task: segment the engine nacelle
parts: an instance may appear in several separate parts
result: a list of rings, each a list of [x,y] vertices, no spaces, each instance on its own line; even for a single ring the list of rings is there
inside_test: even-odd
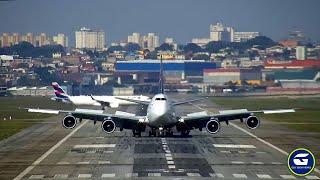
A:
[[[71,129],[75,127],[77,123],[76,120],[76,118],[75,117],[71,115],[67,115],[67,117],[66,115],[62,121],[62,124],[64,128]]]
[[[101,126],[103,130],[107,133],[112,133],[114,132],[116,127],[115,123],[111,120],[107,120],[103,121]]]
[[[259,127],[260,123],[260,120],[255,116],[249,116],[246,120],[246,124],[249,129],[257,129],[255,128]]]
[[[216,134],[220,129],[220,124],[218,120],[216,119],[211,119],[211,120],[207,122],[206,126],[206,130],[210,133],[212,134]]]

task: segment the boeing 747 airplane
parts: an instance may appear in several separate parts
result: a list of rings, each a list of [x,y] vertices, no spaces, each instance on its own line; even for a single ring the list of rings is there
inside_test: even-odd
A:
[[[125,105],[134,104],[136,103],[130,101],[119,99],[116,98],[132,99],[135,100],[140,100],[145,101],[150,99],[149,97],[140,95],[141,96],[89,96],[83,96],[85,95],[77,96],[71,96],[66,93],[60,86],[57,82],[52,82],[52,86],[54,89],[55,97],[50,98],[55,101],[67,103],[71,103],[77,106],[81,105],[100,106],[101,106],[104,111],[105,107],[118,108],[120,104],[121,105]]]
[[[295,112],[295,109],[266,110],[251,111],[244,109],[220,111],[218,114],[208,114],[206,111],[188,114],[184,116],[177,116],[174,107],[179,105],[201,100],[201,99],[188,100],[179,102],[171,101],[164,92],[162,60],[160,60],[160,70],[159,85],[160,93],[155,95],[151,100],[131,99],[120,97],[115,98],[149,106],[148,107],[146,116],[138,116],[134,114],[120,111],[118,111],[114,114],[110,114],[106,113],[102,110],[81,109],[69,110],[34,109],[28,108],[28,112],[56,114],[62,113],[66,114],[62,121],[62,125],[66,128],[71,129],[84,119],[92,120],[95,123],[100,120],[101,124],[101,128],[107,133],[113,133],[117,127],[121,131],[124,129],[128,129],[132,130],[134,136],[141,136],[141,132],[144,132],[147,126],[150,126],[149,136],[154,136],[165,135],[169,136],[173,135],[172,129],[176,128],[179,133],[183,136],[189,135],[190,130],[198,129],[201,131],[204,127],[208,133],[214,134],[220,131],[220,123],[225,122],[228,124],[229,121],[235,120],[239,120],[247,125],[248,128],[253,129],[257,128],[260,124],[260,120],[254,114],[259,113],[269,114],[276,113],[284,113]]]

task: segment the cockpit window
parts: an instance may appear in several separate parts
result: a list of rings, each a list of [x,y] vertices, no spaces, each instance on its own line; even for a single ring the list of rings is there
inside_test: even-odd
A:
[[[164,100],[165,102],[166,98],[157,98],[154,100]]]

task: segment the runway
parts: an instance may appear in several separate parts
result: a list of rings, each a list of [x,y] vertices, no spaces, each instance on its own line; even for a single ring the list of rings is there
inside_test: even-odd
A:
[[[46,123],[37,125],[7,140],[0,148],[0,179],[43,179],[97,179],[112,178],[123,179],[127,178],[138,179],[142,178],[149,179],[276,179],[300,179],[290,174],[286,164],[288,157],[271,146],[258,139],[262,137],[265,141],[287,134],[280,129],[273,129],[274,124],[267,124],[256,131],[249,131],[259,138],[250,135],[237,127],[246,128],[244,124],[236,122],[228,126],[223,124],[220,133],[212,135],[204,131],[200,132],[199,130],[192,131],[190,137],[148,137],[148,130],[139,138],[132,137],[132,131],[117,131],[112,134],[107,134],[102,131],[98,122],[94,127],[92,122],[84,121],[73,130],[62,129],[60,118],[54,117]],[[176,110],[183,114],[200,111],[204,109],[213,112],[220,108],[208,102],[200,102],[192,105],[181,106]],[[122,111],[135,112],[142,107],[130,106],[121,108]],[[315,172],[301,179],[319,179],[320,175]],[[312,139],[310,139],[310,147],[317,146]],[[281,140],[277,143],[286,142],[289,148],[290,141]]]

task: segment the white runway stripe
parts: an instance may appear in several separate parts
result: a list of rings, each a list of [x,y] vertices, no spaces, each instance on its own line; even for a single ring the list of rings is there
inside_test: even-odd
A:
[[[174,161],[167,161],[167,164],[172,165],[174,164]]]
[[[224,175],[220,173],[209,173],[211,177],[215,177],[224,178]]]
[[[44,177],[44,175],[32,175],[28,178],[31,179],[43,179]]]
[[[280,165],[284,163],[279,162],[272,162],[271,164],[276,165]]]
[[[117,145],[115,144],[86,144],[82,145],[76,145],[72,148],[78,149],[85,148],[113,148]]]
[[[56,164],[61,165],[66,165],[71,163],[68,162],[59,162]]]
[[[157,177],[161,176],[161,173],[148,173],[148,176],[153,177]]]
[[[280,177],[282,177],[284,179],[296,179],[294,176],[290,175],[280,175]]]
[[[258,178],[263,179],[272,179],[272,177],[270,175],[266,174],[256,174]]]
[[[262,162],[251,162],[252,164],[261,165],[265,163]]]
[[[113,173],[109,173],[111,174],[102,174],[102,176],[100,177],[104,178],[108,178],[115,177],[115,174]]]
[[[61,179],[65,179],[68,178],[68,174],[55,174],[53,178]]]
[[[90,162],[88,161],[84,162],[77,162],[77,164],[90,164]]]
[[[305,177],[307,179],[317,180],[320,179],[318,176],[310,175]]]
[[[240,161],[231,161],[232,164],[244,164],[244,162]]]
[[[127,172],[126,177],[138,177],[138,173],[128,173]]]
[[[202,176],[198,173],[187,173],[187,176],[198,177]]]
[[[246,178],[248,177],[244,174],[233,174],[233,177],[236,178]]]
[[[110,161],[98,161],[98,164],[110,164]]]
[[[233,144],[213,144],[214,147],[221,148],[247,148],[249,149],[252,148],[250,149],[257,148],[253,145],[247,145]]]
[[[79,173],[78,178],[91,178],[92,176],[92,174],[80,174]]]

